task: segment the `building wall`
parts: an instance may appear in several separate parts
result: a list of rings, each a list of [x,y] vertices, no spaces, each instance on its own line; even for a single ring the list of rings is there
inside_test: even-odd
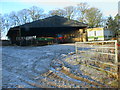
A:
[[[115,33],[111,30],[106,30],[108,29],[104,30],[104,34],[105,40],[107,40],[112,39],[115,35]]]
[[[100,40],[104,40],[104,32],[103,28],[89,28],[88,30],[87,28],[87,33],[88,41]]]
[[[87,33],[88,41],[101,40],[109,40],[113,38],[115,34],[112,30],[108,30],[103,28],[89,28],[88,30],[87,28]]]

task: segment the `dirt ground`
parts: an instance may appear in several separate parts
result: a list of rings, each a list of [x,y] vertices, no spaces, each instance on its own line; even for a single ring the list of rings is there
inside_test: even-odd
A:
[[[50,69],[50,64],[53,59],[58,57],[58,56],[62,54],[66,54],[70,52],[74,51],[74,44],[67,44],[63,45],[54,45],[44,46],[32,47],[28,47],[12,46],[3,46],[2,49],[2,82],[3,87],[16,87],[14,86],[19,85],[27,87],[33,87],[28,84],[24,82],[23,82],[18,78],[23,78],[29,81],[28,77],[32,75],[38,75],[47,71]]]
[[[103,87],[108,87],[99,82],[102,80],[113,80],[107,76],[106,73],[100,72],[101,71],[96,71],[95,69],[87,67],[83,65],[80,65],[79,62],[76,61],[75,48],[74,44],[57,44],[59,45],[55,45],[39,46],[35,47],[29,46],[30,47],[11,46],[6,46],[0,47],[0,48],[2,51],[2,87],[5,88],[37,88],[35,87],[40,88],[87,88],[96,87],[94,88]]]

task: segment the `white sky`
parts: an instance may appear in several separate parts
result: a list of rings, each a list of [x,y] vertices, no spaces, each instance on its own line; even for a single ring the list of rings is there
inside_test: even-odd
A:
[[[0,6],[2,9],[1,11],[0,9],[0,12],[5,13],[7,13],[13,11],[18,11],[22,9],[31,7],[32,6],[37,6],[44,9],[46,13],[47,12],[50,10],[58,8],[62,8],[68,6],[74,6],[81,2],[87,2],[90,7],[95,7],[99,9],[103,12],[104,16],[110,16],[108,15],[115,16],[117,14],[118,10],[118,1],[120,0],[0,0],[0,3],[3,3],[2,6]]]
[[[72,1],[77,2],[118,2],[120,0],[0,0],[3,2],[68,2]]]

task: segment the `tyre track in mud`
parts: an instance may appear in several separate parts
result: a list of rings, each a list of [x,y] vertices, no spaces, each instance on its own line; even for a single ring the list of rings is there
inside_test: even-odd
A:
[[[46,46],[43,48],[39,47],[29,48],[26,49],[30,51],[26,54],[26,53],[25,48],[21,49],[24,50],[23,53],[20,49],[21,52],[17,51],[18,55],[23,55],[23,56],[12,56],[17,52],[13,52],[13,54],[11,54],[9,50],[9,52],[7,52],[8,47],[3,49],[3,73],[4,73],[5,70],[5,74],[3,74],[3,84],[4,87],[11,87],[13,86],[11,85],[16,85],[12,87],[17,87],[28,88],[30,87],[35,88],[91,88],[104,87],[108,87],[100,83],[95,81],[88,78],[86,79],[84,75],[82,76],[78,76],[70,71],[74,71],[75,67],[74,65],[69,65],[63,60],[62,59],[62,54],[68,54],[69,52],[74,50],[73,48],[72,50],[70,49],[75,47],[68,47],[67,45],[65,49],[65,47],[60,49],[60,45],[54,45],[52,46]],[[24,58],[24,54],[25,55],[27,55],[29,56]],[[40,48],[40,53],[36,50],[39,50]],[[39,55],[41,54],[46,54],[44,55]],[[78,72],[76,72],[80,74],[82,73]],[[14,51],[14,48],[11,50]],[[29,49],[32,49],[31,52]],[[66,67],[66,69],[64,68],[62,67]],[[19,50],[19,49],[20,48],[16,49]],[[12,74],[10,75],[7,74]],[[43,49],[43,53],[42,51]],[[33,51],[33,55],[32,53]],[[6,86],[4,86],[5,84]],[[9,79],[6,79],[7,78]]]

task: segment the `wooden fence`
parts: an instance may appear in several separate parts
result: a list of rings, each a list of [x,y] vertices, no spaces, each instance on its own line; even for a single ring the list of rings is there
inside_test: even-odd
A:
[[[80,62],[80,64],[83,64],[94,68],[100,70],[109,74],[118,79],[118,49],[117,40],[112,40],[110,41],[102,41],[86,42],[77,42],[75,43],[76,51],[76,57],[78,62]]]

